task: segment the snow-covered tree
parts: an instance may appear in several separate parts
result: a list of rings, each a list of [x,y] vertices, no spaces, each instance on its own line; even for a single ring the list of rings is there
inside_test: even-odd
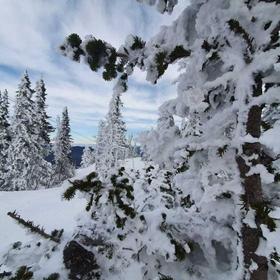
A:
[[[82,168],[83,167],[87,167],[91,165],[95,162],[95,152],[92,147],[88,146],[85,146],[85,147],[83,151],[81,163]]]
[[[47,96],[45,84],[42,78],[36,83],[35,92],[35,111],[37,124],[39,132],[39,141],[42,148],[43,156],[47,156],[49,154],[50,150],[50,138],[49,134],[54,130],[48,120],[50,118],[47,114],[46,109],[47,105],[46,104],[46,94]]]
[[[118,166],[118,160],[125,158],[126,151],[128,147],[127,145],[126,134],[125,122],[124,122],[122,117],[121,110],[123,105],[121,99],[120,92],[115,91],[110,102],[109,109],[106,119],[107,126],[106,127],[106,142],[105,153],[108,155],[107,160],[108,167]]]
[[[261,141],[263,123],[269,122],[271,129],[275,128],[275,112],[271,108],[279,105],[279,37],[280,25],[279,21],[280,7],[278,0],[185,0],[186,7],[179,18],[170,26],[163,27],[157,36],[146,42],[135,36],[129,36],[125,44],[118,51],[108,43],[89,36],[83,41],[75,34],[70,35],[61,48],[62,52],[73,60],[86,62],[93,71],[103,68],[104,80],[119,78],[115,89],[119,92],[127,89],[127,80],[136,66],[147,72],[147,80],[155,84],[171,63],[180,63],[180,73],[177,80],[177,97],[161,105],[157,129],[149,137],[148,148],[153,151],[152,158],[159,163],[161,168],[149,166],[143,174],[130,172],[122,168],[102,182],[96,173],[91,173],[83,180],[78,180],[63,194],[67,199],[74,197],[76,190],[84,193],[88,203],[86,209],[89,214],[79,218],[79,224],[71,242],[65,248],[64,253],[72,246],[73,263],[65,262],[70,274],[83,279],[176,279],[222,279],[279,280],[279,224],[270,213],[279,205],[279,176],[276,159],[269,144],[264,145]],[[178,0],[145,0],[141,1],[152,5],[156,4],[161,12],[171,12]],[[175,125],[174,116],[181,117],[185,122],[181,130]],[[78,268],[73,264],[77,259],[88,264]],[[79,253],[87,248],[84,259]],[[266,110],[274,113],[267,118]],[[278,196],[271,196],[272,189]]]
[[[0,179],[0,188],[4,181],[5,174],[7,171],[8,167],[7,165],[8,149],[10,142],[10,136],[9,125],[10,127],[9,120],[9,110],[8,93],[5,89],[3,93],[0,92]]]
[[[122,167],[110,176],[110,180],[102,183],[95,172],[91,173],[83,180],[74,181],[64,194],[65,199],[71,199],[78,190],[88,199],[86,210],[90,212],[90,216],[81,218],[75,234],[75,241],[84,244],[92,244],[91,249],[95,256],[101,275],[101,279],[113,279],[117,276],[127,280],[133,275],[133,279],[155,279],[170,275],[179,277],[173,279],[184,279],[188,274],[179,268],[186,265],[186,255],[190,250],[188,241],[178,234],[180,227],[176,218],[177,213],[175,209],[177,202],[176,195],[178,191],[171,186],[171,173],[152,166],[148,166],[138,174],[130,171]],[[90,276],[93,271],[81,271],[85,278]],[[186,199],[185,204],[190,208],[191,202]],[[173,262],[178,265],[174,267]]]
[[[170,14],[171,14],[174,8],[178,3],[178,0],[136,0],[141,3],[145,3],[151,5],[156,5],[157,10],[161,13],[165,13],[166,12]]]
[[[95,156],[95,162],[97,171],[101,174],[105,174],[107,169],[105,165],[105,157],[104,159],[105,152],[105,148],[107,141],[106,137],[106,133],[107,125],[105,120],[100,120],[99,122],[97,136],[96,140],[95,153],[94,158]]]
[[[12,138],[9,146],[7,163],[8,169],[5,179],[4,188],[8,190],[17,190],[36,189],[41,186],[48,186],[50,177],[50,164],[45,161],[40,151],[41,151],[39,139],[38,125],[36,119],[34,102],[32,100],[33,91],[31,88],[31,84],[27,72],[25,72],[22,78],[18,88],[11,128],[11,134]]]
[[[138,155],[137,152],[137,145],[134,138],[132,134],[127,138],[127,146],[125,158],[132,158],[137,156]]]
[[[65,107],[62,113],[62,117],[57,119],[57,127],[56,136],[54,140],[54,158],[55,162],[54,167],[54,175],[53,182],[57,184],[68,178],[72,177],[74,174],[74,168],[71,159],[71,143],[70,124],[67,107]]]
[[[141,135],[139,139],[145,149],[145,153],[148,154],[151,159],[162,167],[167,168],[171,168],[174,161],[174,150],[175,148],[173,144],[176,140],[180,139],[180,130],[175,123],[173,115],[166,110],[163,105],[159,110],[160,117],[157,122],[157,129],[146,132]]]
[[[174,181],[183,194],[195,203],[185,214],[185,221],[189,221],[184,234],[196,244],[193,254],[204,256],[205,264],[200,267],[193,263],[194,273],[208,279],[224,274],[235,279],[244,277],[251,279],[277,279],[276,273],[270,261],[272,255],[268,235],[275,231],[276,223],[269,215],[273,203],[267,202],[263,191],[268,186],[277,184],[275,171],[272,167],[274,158],[267,154],[267,147],[263,147],[260,141],[263,106],[279,103],[279,16],[280,8],[279,1],[253,0],[245,1],[193,0],[172,25],[164,28],[150,41],[146,42],[135,36],[129,36],[125,44],[118,51],[108,43],[89,36],[83,42],[76,33],[69,36],[61,48],[63,54],[78,62],[81,56],[86,57],[82,61],[86,62],[93,71],[103,68],[103,77],[107,80],[119,77],[116,88],[121,91],[127,90],[127,79],[136,66],[147,72],[147,80],[154,83],[162,76],[170,64],[180,61],[181,73],[177,79],[178,97],[167,102],[161,108],[164,124],[175,115],[188,120],[193,131],[171,142],[173,129],[162,138],[162,146],[166,147],[169,163],[178,169],[179,174],[174,177]],[[171,12],[178,1],[142,1],[151,4],[157,4],[161,12]],[[158,129],[158,139],[164,135]],[[263,249],[257,250],[261,244]],[[244,208],[240,210],[240,203]]]
[[[106,121],[101,121],[99,124],[97,140],[95,154],[96,152],[96,167],[98,172],[101,176],[106,177],[108,172],[110,169],[118,166],[118,161],[125,159],[127,153],[128,145],[126,137],[126,132],[125,123],[122,117],[121,110],[123,105],[121,101],[120,94],[119,90],[115,90],[109,105],[109,109],[106,117]]]

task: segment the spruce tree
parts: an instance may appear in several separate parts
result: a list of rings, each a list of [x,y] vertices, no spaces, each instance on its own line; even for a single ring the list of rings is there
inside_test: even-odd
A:
[[[6,174],[8,168],[7,164],[8,150],[10,142],[10,134],[9,125],[10,127],[9,120],[9,113],[8,108],[9,110],[8,93],[5,89],[3,93],[0,92],[0,179],[0,189],[4,182],[5,172]]]
[[[166,12],[170,14],[171,14],[174,8],[178,3],[178,0],[144,0],[136,0],[141,3],[145,3],[151,5],[156,5],[157,10],[161,13],[165,13]]]
[[[96,169],[100,175],[103,174],[105,174],[107,169],[105,165],[105,157],[104,159],[105,153],[105,148],[107,139],[106,138],[106,134],[107,124],[105,120],[100,120],[99,123],[98,127],[98,131],[96,140],[95,155],[95,159]]]
[[[11,128],[11,133],[12,139],[9,147],[7,164],[8,168],[8,171],[5,177],[5,181],[4,188],[8,190],[19,190],[36,189],[40,186],[48,186],[49,182],[50,168],[50,164],[44,160],[40,152],[40,144],[38,140],[38,126],[34,109],[35,105],[32,99],[33,91],[31,88],[31,84],[27,72],[25,72],[22,78],[18,88]]]
[[[101,177],[105,178],[110,170],[110,169],[118,166],[118,161],[126,157],[128,148],[128,144],[126,138],[126,132],[125,123],[122,117],[121,110],[123,105],[120,98],[121,93],[115,90],[109,105],[109,109],[106,117],[106,121],[101,121],[99,125],[98,132],[96,150],[96,168],[99,173]]]
[[[46,94],[47,96],[45,84],[42,78],[36,83],[35,92],[35,111],[37,124],[39,132],[39,139],[42,150],[42,155],[45,157],[49,154],[50,150],[50,139],[49,135],[52,131],[53,133],[53,128],[47,119],[51,118],[47,115],[46,108]]]
[[[54,178],[53,180],[55,184],[61,183],[64,180],[73,176],[74,174],[74,169],[71,158],[71,143],[72,141],[70,133],[70,124],[67,107],[65,107],[62,113],[61,122],[59,118],[57,120],[57,130],[55,139],[54,144],[54,158],[55,162],[54,167]]]
[[[276,168],[277,162],[275,155],[268,153],[272,147],[262,145],[261,138],[265,122],[275,129],[275,112],[267,118],[264,108],[272,112],[272,105],[277,108],[279,104],[279,22],[280,6],[278,0],[188,0],[182,15],[170,26],[166,26],[148,43],[132,35],[118,51],[110,43],[88,36],[83,42],[76,33],[69,36],[61,48],[63,54],[76,61],[84,61],[94,72],[102,68],[104,80],[119,78],[115,89],[119,92],[127,89],[127,81],[136,66],[147,72],[147,80],[155,84],[171,63],[180,62],[181,70],[177,80],[177,97],[161,105],[157,129],[150,138],[149,149],[156,151],[151,155],[160,168],[149,165],[144,172],[132,174],[123,168],[102,182],[95,172],[90,174],[83,180],[76,180],[63,196],[69,200],[79,190],[87,199],[86,211],[90,213],[80,221],[71,241],[63,252],[72,258],[64,258],[66,267],[70,269],[71,278],[77,278],[126,279],[230,279],[273,280],[279,279],[279,231],[271,213],[279,204],[279,175]],[[161,12],[171,12],[178,0],[139,1],[159,5]],[[188,125],[180,129],[175,125],[174,116],[188,120]],[[90,265],[74,265],[91,259]],[[106,148],[107,124],[104,130]],[[100,275],[95,275],[97,262]],[[277,195],[271,196],[272,188]],[[166,166],[171,170],[164,170]]]
[[[125,158],[133,158],[137,156],[137,147],[136,143],[132,134],[128,137],[127,142],[127,146]]]
[[[95,154],[94,150],[90,146],[86,146],[83,151],[81,165],[83,167],[87,167],[91,165],[95,162],[94,154]]]
[[[105,148],[107,156],[107,167],[113,167],[118,165],[118,159],[124,159],[128,148],[126,137],[126,132],[125,123],[122,117],[121,110],[123,105],[121,101],[120,93],[115,91],[110,102],[109,109],[108,113],[106,117],[107,122],[106,133],[106,144]]]
[[[165,125],[175,116],[188,119],[191,126],[191,132],[184,132],[171,142],[173,128],[164,138],[159,127],[156,137],[161,140],[163,149],[156,154],[157,160],[163,160],[160,153],[168,158],[169,164],[176,170],[174,183],[181,192],[183,201],[192,201],[191,206],[184,212],[183,204],[176,210],[185,215],[180,228],[185,228],[176,234],[192,239],[194,244],[191,261],[193,265],[188,268],[194,276],[215,279],[215,274],[234,279],[244,278],[254,280],[278,279],[275,261],[275,248],[271,250],[270,236],[275,232],[276,224],[269,214],[276,202],[267,201],[267,194],[263,191],[277,185],[278,178],[275,167],[276,157],[268,155],[269,147],[265,147],[261,144],[263,108],[272,105],[279,106],[279,37],[280,25],[279,20],[280,6],[278,0],[247,0],[225,1],[219,0],[199,1],[193,0],[184,10],[179,18],[171,26],[162,28],[158,35],[147,43],[136,36],[129,36],[124,45],[118,50],[107,42],[88,36],[84,41],[76,34],[70,35],[61,47],[62,53],[75,61],[84,61],[94,72],[103,68],[103,79],[108,80],[118,78],[116,89],[123,92],[127,90],[127,81],[136,66],[147,72],[147,80],[154,84],[165,72],[170,64],[181,61],[181,73],[177,79],[178,97],[166,102],[161,108],[164,115],[160,115],[159,123]],[[157,4],[161,12],[171,12],[178,1],[139,1],[151,4]],[[200,258],[202,262],[199,264],[194,261]],[[206,261],[210,266],[203,265]]]

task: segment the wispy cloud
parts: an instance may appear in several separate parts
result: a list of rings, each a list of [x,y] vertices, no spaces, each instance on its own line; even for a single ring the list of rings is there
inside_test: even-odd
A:
[[[104,82],[99,74],[91,72],[85,65],[72,62],[60,55],[58,51],[58,46],[68,34],[75,32],[83,36],[90,34],[108,41],[113,45],[117,47],[121,45],[128,34],[136,34],[146,39],[156,34],[161,25],[170,23],[180,11],[180,4],[173,16],[158,14],[154,9],[138,3],[134,0],[120,0],[116,1],[108,0],[27,0],[23,1],[13,0],[0,0],[0,16],[1,20],[0,31],[0,89],[7,88],[13,98],[22,72],[27,68],[34,83],[43,74],[48,92],[48,110],[53,119],[59,114],[64,106],[69,106],[73,136],[76,142],[90,142],[96,131],[98,121],[105,116],[112,93],[113,82]],[[175,86],[170,86],[170,81],[175,78],[175,69],[171,68],[165,77],[155,86],[151,86],[145,80],[145,73],[136,71],[130,83],[129,90],[123,95],[124,115],[129,130],[134,133],[155,125],[157,114],[157,108],[168,98],[175,95]]]

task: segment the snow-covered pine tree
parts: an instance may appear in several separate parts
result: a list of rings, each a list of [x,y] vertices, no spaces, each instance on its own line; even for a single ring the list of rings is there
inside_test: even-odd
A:
[[[5,177],[5,181],[4,188],[7,190],[17,190],[36,189],[40,186],[48,186],[49,182],[50,168],[50,164],[44,160],[40,151],[40,145],[38,142],[38,125],[36,121],[35,108],[34,102],[32,100],[33,91],[31,88],[31,84],[27,72],[25,72],[22,78],[18,88],[11,128],[11,143],[8,150],[8,157],[7,161],[8,171]]]
[[[157,130],[153,130],[144,133],[138,138],[145,149],[145,153],[148,154],[151,159],[158,164],[163,168],[171,168],[174,162],[174,157],[175,147],[173,143],[180,139],[180,131],[176,124],[175,126],[174,116],[167,111],[164,105],[159,108],[159,114],[160,116],[157,122]]]
[[[42,78],[36,83],[35,92],[35,108],[36,120],[38,124],[39,136],[39,141],[42,149],[43,157],[45,157],[49,154],[50,150],[50,140],[49,133],[53,132],[53,128],[47,119],[51,118],[47,115],[46,109],[47,105],[46,104],[46,94],[47,96],[45,84]]]
[[[54,140],[54,160],[55,162],[54,167],[54,171],[53,182],[56,184],[60,183],[64,180],[73,176],[74,174],[74,167],[71,160],[71,141],[72,143],[70,132],[70,124],[67,107],[65,107],[62,113],[62,117],[57,119],[57,127],[56,136]]]
[[[136,143],[132,134],[127,138],[127,146],[125,158],[132,158],[137,156],[137,152],[136,151],[137,147]]]
[[[178,191],[172,188],[171,181],[171,173],[149,165],[145,170],[135,173],[122,167],[105,182],[101,182],[96,173],[91,173],[83,180],[77,180],[63,193],[66,199],[72,199],[76,192],[80,191],[88,201],[86,209],[90,214],[80,219],[75,236],[73,241],[84,245],[89,244],[88,248],[94,255],[99,268],[101,279],[113,279],[117,277],[123,279],[131,279],[132,275],[134,279],[159,279],[170,279],[165,277],[171,275],[176,279],[184,279],[189,274],[181,268],[186,265],[186,256],[190,249],[187,240],[178,234],[177,221],[176,216],[178,212],[174,211],[177,203],[176,195]],[[77,271],[74,266],[70,266],[66,263],[70,271],[83,276],[82,279],[86,279],[95,271],[82,269]],[[192,201],[185,199],[186,208],[192,206]],[[72,251],[73,259],[76,254]],[[183,219],[182,212],[179,219]]]
[[[156,5],[157,10],[161,13],[165,13],[166,12],[170,14],[171,14],[174,8],[178,3],[178,0],[136,0],[141,3],[145,3],[151,5]]]
[[[92,147],[88,146],[85,146],[84,150],[83,151],[81,163],[81,167],[87,167],[91,165],[95,162],[95,152]]]
[[[164,74],[169,64],[181,61],[181,70],[186,70],[178,77],[178,97],[164,105],[164,114],[169,117],[174,115],[189,119],[191,125],[198,126],[199,136],[194,133],[173,143],[175,166],[181,164],[180,170],[174,181],[184,194],[192,200],[194,206],[187,210],[184,221],[189,221],[184,234],[196,244],[194,253],[203,256],[208,265],[194,264],[195,275],[211,279],[223,277],[258,279],[277,279],[277,273],[270,261],[273,253],[268,235],[275,231],[276,223],[269,215],[273,202],[268,203],[263,192],[265,188],[277,184],[275,171],[272,167],[275,157],[267,155],[267,148],[260,143],[262,108],[279,102],[279,33],[280,27],[279,18],[280,8],[279,1],[253,0],[224,1],[220,0],[197,1],[193,0],[171,27],[164,27],[157,36],[147,43],[135,36],[130,36],[123,47],[117,50],[108,43],[89,36],[83,42],[76,33],[69,36],[61,48],[63,54],[78,62],[81,56],[86,56],[84,60],[94,72],[104,67],[103,77],[107,80],[116,78],[119,72],[118,90],[127,90],[126,80],[136,66],[147,72],[147,80],[154,83]],[[144,1],[150,4],[158,3],[162,12],[171,12],[178,1],[162,1]],[[240,210],[240,195],[244,209]],[[261,243],[263,249],[256,251]],[[221,214],[220,208],[226,209]]]
[[[109,109],[106,117],[106,121],[101,121],[99,124],[97,140],[96,151],[96,167],[98,172],[101,177],[105,178],[109,170],[114,167],[118,167],[118,161],[125,158],[127,152],[128,146],[126,138],[126,132],[125,123],[122,117],[121,110],[123,105],[121,101],[120,95],[121,93],[116,89],[115,89],[111,100],[109,105]]]
[[[126,132],[125,123],[122,117],[121,110],[123,105],[121,101],[121,93],[116,90],[113,94],[112,98],[110,102],[109,109],[106,119],[107,126],[106,129],[106,139],[105,154],[107,154],[107,168],[111,167],[118,166],[118,160],[125,158],[127,148],[128,148],[126,137]]]
[[[7,165],[8,149],[10,142],[10,136],[9,125],[10,127],[9,120],[9,110],[8,93],[6,89],[2,94],[0,91],[0,190],[4,180],[5,174],[7,171],[8,166]]]
[[[105,120],[100,120],[98,125],[98,129],[96,141],[95,153],[94,157],[95,157],[96,170],[101,174],[105,174],[106,170],[104,155],[105,153],[105,148],[107,139],[106,138],[106,131],[107,125]]]

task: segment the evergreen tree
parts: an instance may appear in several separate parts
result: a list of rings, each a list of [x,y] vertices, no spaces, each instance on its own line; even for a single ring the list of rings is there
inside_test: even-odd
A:
[[[128,137],[127,142],[127,146],[125,158],[133,158],[137,156],[137,147],[136,143],[132,134]]]
[[[118,165],[118,159],[124,159],[125,157],[128,146],[126,139],[126,132],[125,123],[122,118],[121,110],[123,105],[121,101],[120,93],[115,91],[110,102],[109,109],[106,119],[107,120],[106,135],[106,141],[105,152],[107,155],[107,167],[113,167]]]
[[[17,190],[36,189],[40,186],[48,186],[49,182],[50,168],[50,164],[45,161],[40,152],[40,147],[38,130],[38,126],[34,109],[34,103],[32,100],[33,91],[31,88],[31,84],[27,72],[25,72],[22,78],[18,88],[11,128],[12,139],[9,147],[7,164],[8,170],[5,180],[4,188],[8,190]]]
[[[53,128],[50,124],[48,120],[50,118],[47,114],[46,109],[46,88],[43,79],[41,79],[36,83],[35,94],[35,111],[37,124],[39,132],[39,141],[41,145],[42,151],[42,155],[46,157],[49,153],[50,149],[50,140],[49,133],[53,132]]]
[[[156,5],[157,10],[161,13],[165,13],[166,12],[170,14],[171,14],[174,8],[178,3],[178,0],[144,0],[136,0],[141,3],[145,3],[151,5]]]
[[[125,122],[123,121],[121,112],[122,104],[120,97],[120,92],[115,91],[110,102],[109,109],[106,118],[106,122],[102,120],[99,124],[97,140],[96,151],[96,168],[102,178],[106,178],[110,169],[118,166],[118,161],[121,159],[125,159],[126,155],[127,155],[128,145],[125,134],[126,134]]]
[[[148,80],[154,84],[164,74],[169,65],[180,61],[181,71],[177,80],[178,97],[168,101],[161,106],[157,128],[148,149],[156,151],[151,155],[161,168],[149,166],[143,174],[131,173],[123,168],[102,182],[94,171],[83,180],[76,180],[63,196],[68,200],[78,191],[85,194],[88,202],[86,208],[89,214],[81,219],[72,240],[65,248],[72,262],[65,258],[65,266],[70,269],[71,278],[132,279],[228,279],[279,280],[279,236],[278,223],[269,214],[280,202],[270,194],[272,188],[279,195],[279,176],[276,158],[269,153],[270,146],[264,146],[260,141],[263,123],[268,123],[274,130],[276,111],[271,110],[279,105],[279,36],[280,26],[279,21],[280,7],[278,0],[192,0],[178,19],[171,26],[162,28],[158,35],[146,43],[138,37],[130,36],[122,48],[118,51],[108,43],[89,36],[83,41],[75,34],[70,35],[61,49],[63,53],[76,61],[80,60],[86,62],[93,71],[103,68],[103,76],[106,81],[120,76],[114,92],[126,91],[128,77],[136,66],[146,71]],[[160,5],[160,12],[171,12],[178,0],[139,0],[146,3]],[[188,125],[179,130],[174,121],[174,115],[188,120]],[[106,148],[106,136],[110,134],[109,125],[104,125],[104,139]],[[81,259],[92,265],[74,265]],[[273,114],[267,118],[266,109]],[[171,170],[164,170],[166,166]]]
[[[107,139],[106,138],[106,133],[107,125],[105,120],[100,120],[99,123],[98,128],[98,132],[96,141],[95,154],[95,158],[96,170],[101,174],[105,174],[107,169],[105,165],[105,157],[104,159],[105,152],[105,148]]]
[[[55,162],[54,167],[54,183],[56,184],[60,183],[64,180],[73,176],[74,174],[74,168],[71,159],[71,141],[72,143],[70,132],[70,124],[67,107],[63,109],[61,121],[58,117],[57,122],[57,130],[54,145],[54,158]]]
[[[83,151],[81,165],[83,167],[87,167],[91,165],[95,162],[95,156],[94,158],[95,153],[93,149],[89,146],[86,146]]]
[[[119,77],[115,89],[120,92],[126,91],[128,78],[136,66],[147,72],[147,80],[155,84],[171,63],[176,63],[181,60],[181,73],[178,79],[178,97],[162,105],[157,135],[164,150],[155,153],[156,160],[175,168],[174,184],[181,192],[183,201],[192,201],[192,206],[185,211],[182,205],[176,210],[184,215],[177,234],[179,239],[183,236],[192,239],[195,245],[190,260],[191,266],[185,266],[194,276],[215,279],[215,275],[236,279],[243,278],[255,280],[278,279],[274,258],[271,266],[271,259],[275,252],[271,250],[271,240],[276,224],[269,214],[275,202],[267,200],[264,190],[276,185],[279,177],[274,166],[276,158],[268,154],[269,147],[263,147],[260,141],[263,107],[278,106],[279,102],[279,61],[279,37],[280,25],[279,20],[280,6],[278,0],[245,0],[227,1],[217,0],[199,1],[193,0],[171,26],[162,28],[158,35],[147,43],[136,36],[129,36],[125,43],[118,51],[107,42],[88,36],[84,41],[76,34],[70,35],[61,47],[62,53],[75,61],[83,61],[94,71],[103,68],[103,77],[106,81]],[[189,119],[191,132],[184,132],[171,142],[174,131],[172,121],[173,115]],[[151,4],[157,4],[161,12],[171,12],[178,1],[139,1]],[[273,122],[270,117],[269,121],[273,128]],[[194,261],[201,259],[200,265]],[[162,127],[166,134],[162,136]],[[79,59],[84,55],[87,59]],[[156,141],[152,149],[157,147]]]
[[[3,177],[4,178],[7,171],[8,166],[7,165],[8,149],[10,142],[10,136],[9,125],[10,127],[9,120],[9,114],[8,109],[9,105],[8,98],[8,93],[6,89],[2,94],[0,91],[0,179],[0,188],[4,181]]]

